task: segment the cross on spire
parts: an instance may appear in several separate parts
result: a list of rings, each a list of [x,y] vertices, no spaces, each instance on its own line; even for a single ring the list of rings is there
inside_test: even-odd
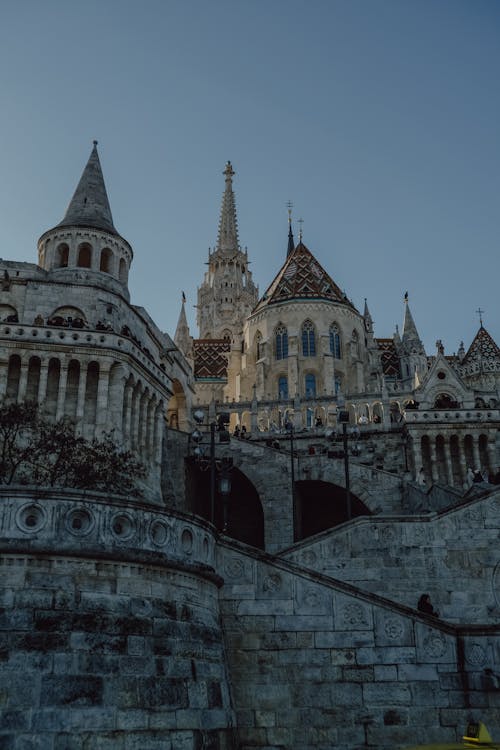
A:
[[[299,233],[299,242],[302,242],[303,234],[303,226],[304,220],[301,218],[300,217],[297,221],[297,222],[300,226]]]
[[[476,311],[476,313],[479,315],[480,325],[482,328],[483,326],[482,313],[486,312],[479,307]]]

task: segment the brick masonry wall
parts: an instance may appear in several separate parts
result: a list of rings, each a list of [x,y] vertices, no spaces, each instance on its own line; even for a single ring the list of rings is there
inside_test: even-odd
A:
[[[110,505],[80,497],[50,497],[34,499],[15,493],[2,498],[0,517],[0,743],[2,750],[191,750],[207,747],[221,750],[230,746],[232,716],[220,622],[217,592],[218,580],[211,570],[215,543],[207,526],[139,507]]]
[[[412,607],[416,606],[419,596],[425,592],[430,594],[432,602],[445,620],[458,623],[498,623],[500,616],[500,554],[498,548],[498,539],[500,528],[500,491],[495,491],[486,497],[478,498],[448,511],[420,516],[393,518],[360,518],[351,524],[338,527],[301,543],[286,556],[300,564]]]
[[[341,583],[337,583],[264,554],[257,555],[241,545],[220,545],[218,567],[225,580],[220,597],[241,750],[256,748],[298,750],[330,750],[334,747],[350,750],[368,747],[378,750],[394,750],[416,742],[453,741],[461,737],[469,715],[484,718],[494,735],[500,736],[500,693],[484,690],[484,667],[497,665],[500,642],[497,632],[460,634],[455,628]]]

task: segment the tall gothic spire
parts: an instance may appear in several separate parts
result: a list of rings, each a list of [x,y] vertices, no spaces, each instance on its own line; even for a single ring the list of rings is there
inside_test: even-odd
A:
[[[93,141],[93,148],[80,180],[63,219],[58,226],[79,226],[92,227],[116,234],[118,234],[114,226],[97,149],[97,141]]]
[[[189,356],[191,347],[191,339],[185,309],[186,298],[184,292],[182,292],[182,298],[181,309],[174,337],[174,344],[182,351],[185,356]]]
[[[292,229],[292,204],[290,200],[287,205],[288,209],[288,220],[289,228],[288,237],[287,254],[287,258],[294,251],[295,247],[293,234]]]
[[[411,313],[408,300],[408,292],[406,292],[404,297],[405,305],[402,339],[401,340],[403,345],[411,346],[420,350],[425,351]]]
[[[235,173],[233,169],[230,161],[228,161],[223,173],[225,176],[225,189],[222,201],[218,235],[217,246],[218,250],[236,251],[239,247],[238,232],[236,210],[235,199],[232,187],[232,178]]]

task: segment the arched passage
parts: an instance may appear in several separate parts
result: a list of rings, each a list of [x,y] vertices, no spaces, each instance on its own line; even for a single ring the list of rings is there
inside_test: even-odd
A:
[[[258,493],[251,481],[238,468],[232,468],[230,472],[231,490],[227,498],[227,535],[252,546],[264,549],[264,514]],[[192,512],[208,520],[211,516],[210,483],[210,468],[209,461],[202,463],[197,462],[193,457],[186,460],[186,490],[188,506]],[[218,492],[216,476],[215,499],[215,524],[218,529],[222,529],[224,525],[224,497]]]
[[[184,390],[179,380],[175,379],[172,382],[172,386],[173,394],[168,403],[167,414],[167,423],[169,428],[187,431],[189,427],[187,420],[186,402],[186,398]]]
[[[300,519],[301,538],[305,538],[345,522],[348,518],[346,496],[346,491],[344,487],[318,480],[296,481],[295,488],[298,514]],[[371,515],[370,509],[355,495],[350,492],[351,518],[364,515]]]

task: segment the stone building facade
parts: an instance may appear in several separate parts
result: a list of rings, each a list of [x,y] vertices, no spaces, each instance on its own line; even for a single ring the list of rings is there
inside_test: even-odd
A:
[[[143,499],[64,489],[0,485],[0,746],[6,750],[325,750],[398,750],[416,742],[458,740],[469,717],[485,720],[493,736],[500,737],[500,560],[498,549],[500,489],[484,482],[467,487],[467,466],[493,467],[498,459],[498,348],[482,326],[467,353],[463,347],[455,358],[425,355],[407,302],[402,337],[376,339],[367,305],[361,315],[301,241],[295,246],[290,228],[286,262],[260,301],[238,240],[231,165],[227,165],[219,238],[200,292],[200,339],[191,340],[183,306],[174,342],[158,329],[145,310],[130,303],[127,282],[133,251],[114,227],[95,144],[63,221],[40,237],[38,264],[0,261],[0,402],[37,401],[49,418],[72,417],[80,433],[91,439],[109,431],[148,465]],[[247,425],[251,438],[209,443],[208,422],[227,410],[234,425]],[[349,414],[350,491],[346,493],[344,460],[337,436],[337,407],[343,397]],[[213,455],[193,451],[192,412],[203,411],[201,448],[213,448]],[[211,479],[230,469],[233,489],[210,496]],[[418,611],[417,600],[424,590],[430,593],[440,618]],[[423,467],[426,484],[413,480]],[[296,430],[282,431],[287,420]]]

